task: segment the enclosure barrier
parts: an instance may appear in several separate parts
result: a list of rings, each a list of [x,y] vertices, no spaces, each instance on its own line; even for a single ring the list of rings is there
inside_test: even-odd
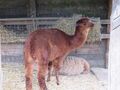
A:
[[[16,42],[20,40],[22,42],[24,42],[26,35],[32,31],[37,29],[38,28],[50,28],[54,25],[55,25],[58,20],[64,17],[45,17],[43,18],[14,18],[4,19],[0,19],[0,29],[1,29],[0,31],[1,35],[2,43],[6,43],[7,41],[9,42],[13,42],[17,41]],[[109,20],[101,20],[101,25],[105,25],[109,24]],[[104,39],[109,38],[109,34],[101,34],[101,39]],[[66,19],[72,19],[70,18],[63,18]],[[8,37],[8,38],[5,39],[5,37]],[[6,33],[6,36],[5,35]]]
[[[23,59],[23,45],[25,41],[25,40],[29,33],[39,28],[49,28],[53,27],[57,22],[58,24],[58,20],[63,19],[72,20],[70,19],[76,20],[78,17],[70,18],[72,17],[43,17],[45,18],[41,17],[43,18],[14,18],[4,19],[0,19],[0,31],[1,35],[2,53],[1,51],[2,57],[2,63],[7,62],[15,62],[22,63]],[[94,47],[88,46],[90,45],[84,45],[86,46],[82,49],[80,49],[81,52],[78,51],[80,50],[77,50],[74,52],[80,55],[81,55],[86,58],[90,58],[91,60],[95,58],[95,60],[100,59],[103,59],[104,55],[103,55],[105,51],[104,50],[104,46],[100,47],[99,45],[94,45]],[[109,20],[100,20],[100,24],[103,25],[107,25],[109,24]],[[107,39],[109,38],[109,34],[104,34],[102,33],[100,38],[103,39]],[[98,63],[100,63],[99,60],[98,61]],[[78,16],[80,17],[82,16]]]
[[[23,44],[25,41],[25,40],[29,33],[39,28],[49,28],[53,27],[57,22],[58,24],[58,20],[63,19],[71,20],[72,19],[73,19],[75,24],[75,20],[79,18],[80,17],[82,16],[78,16],[76,17],[50,17],[34,18],[14,18],[0,19],[0,28],[1,38],[1,42],[3,47],[2,48],[2,60],[5,61],[9,61],[9,63],[12,59],[14,63],[15,62],[17,61],[21,62],[21,58],[24,58],[22,57],[23,55]],[[86,46],[85,49],[81,50],[81,52],[78,51],[80,50],[76,50],[76,53],[83,55],[86,57],[91,57],[91,55],[90,54],[92,54],[95,58],[96,51],[97,51],[99,46],[95,45],[94,46],[94,50],[92,50],[93,47]],[[107,25],[109,24],[109,20],[100,20],[100,24],[103,25]],[[101,39],[107,39],[109,38],[109,34],[103,34],[103,32],[100,36]],[[102,52],[97,53],[99,54],[105,51],[100,51]],[[87,55],[87,56],[84,54],[86,54],[87,51]],[[89,54],[88,54],[90,51],[91,53]],[[100,28],[101,27],[97,28],[100,29]],[[5,57],[7,56],[8,58]]]
[[[24,77],[21,75],[24,75],[23,70],[24,72],[23,53],[23,48],[25,40],[29,33],[37,29],[42,28],[52,28],[56,26],[56,24],[61,24],[60,27],[60,28],[66,26],[71,26],[70,28],[73,32],[75,21],[78,20],[78,17],[72,17],[67,18],[59,17],[46,17],[42,18],[14,18],[4,19],[0,19],[0,25],[1,43],[2,47],[1,48],[2,52],[1,52],[3,72],[4,70],[3,86],[3,89],[9,88],[6,90],[9,90],[11,86],[15,86],[15,89],[17,86],[17,90],[21,90],[22,85],[24,80],[20,80],[21,78],[19,77]],[[74,73],[75,75],[75,72],[79,73],[81,64],[77,63],[76,65],[76,62],[79,62],[80,57],[84,58],[85,59],[89,62],[91,66],[93,65],[99,67],[103,67],[104,63],[105,50],[105,46],[103,42],[102,41],[98,44],[94,44],[94,45],[85,44],[84,47],[81,48],[72,53],[70,53],[70,56],[74,57],[72,56],[78,57],[78,59],[74,58],[68,59],[68,61],[67,66],[71,67],[71,65],[75,66],[73,67],[68,71],[66,67],[64,67],[68,72],[68,73],[72,73],[74,72],[70,72],[71,70],[73,71],[73,69],[78,68]],[[100,31],[100,29],[104,29],[102,31],[106,31],[106,27],[102,27],[100,26],[105,26],[109,24],[109,20],[100,20],[98,17],[97,19],[93,18],[96,21],[98,21],[98,25],[97,29]],[[107,39],[109,38],[109,34],[101,33],[100,38],[103,39]],[[14,82],[15,84],[16,85],[7,84],[7,88],[5,84],[9,82],[10,79],[10,82]],[[70,24],[68,25],[67,23],[69,22]],[[96,35],[95,33],[93,37],[95,36]],[[72,24],[73,26],[69,25]],[[68,28],[65,29],[69,30]],[[73,22],[70,21],[73,20]],[[8,73],[6,74],[4,74],[4,73]],[[21,84],[19,84],[20,81]],[[12,79],[15,78],[14,80]],[[69,62],[69,66],[68,64]],[[16,83],[17,81],[18,83]],[[61,20],[63,21],[60,21]],[[59,25],[58,26],[59,28]],[[15,73],[12,73],[13,72]],[[13,75],[10,75],[11,74]],[[19,88],[21,89],[18,89]]]

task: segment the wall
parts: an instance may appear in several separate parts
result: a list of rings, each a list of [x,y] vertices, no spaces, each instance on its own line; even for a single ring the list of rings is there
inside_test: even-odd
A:
[[[110,48],[109,55],[109,89],[107,90],[120,90],[120,76],[119,78],[120,74],[120,0],[114,0],[113,5],[112,13],[111,18],[111,28],[110,41],[110,45],[109,50]]]
[[[1,33],[0,35],[0,90],[2,90],[2,74],[1,61]]]
[[[104,50],[104,44],[86,45],[88,44],[85,45],[81,48],[74,52],[70,53],[70,55],[84,58],[89,62],[91,66],[100,67],[104,67],[104,52],[103,54]],[[2,63],[9,63],[7,62],[16,63],[14,62],[19,63],[23,63],[23,44],[18,43],[20,44],[15,43],[17,44],[2,44]]]
[[[26,4],[28,0],[0,0],[0,18],[6,18],[19,17],[27,17],[27,5]]]
[[[37,0],[37,16],[49,16],[47,15],[52,16],[72,16],[74,14],[81,14],[85,16],[96,17],[107,18],[108,5],[106,4],[108,3],[107,0],[51,0],[53,1],[49,0],[45,0],[47,1],[45,3],[44,0]]]
[[[0,18],[6,18],[10,17],[8,18],[23,17],[30,17],[31,13],[30,12],[31,8],[32,10],[31,6],[33,3],[33,1],[35,2],[36,6],[32,8],[37,8],[33,10],[37,11],[36,12],[37,17],[42,17],[53,16],[51,17],[58,16],[72,16],[74,14],[81,14],[85,16],[96,17],[107,18],[108,6],[108,0],[4,0],[0,0]]]

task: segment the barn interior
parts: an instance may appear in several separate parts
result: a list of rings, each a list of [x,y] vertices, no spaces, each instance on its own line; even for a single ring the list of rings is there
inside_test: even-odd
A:
[[[16,64],[15,68],[22,67],[23,61],[23,49],[25,40],[29,33],[39,28],[50,28],[55,26],[57,21],[58,25],[59,26],[68,30],[69,28],[66,29],[65,24],[66,26],[66,22],[69,22],[69,26],[73,26],[72,28],[70,27],[71,30],[75,28],[74,27],[74,22],[83,16],[84,17],[88,17],[92,19],[96,22],[96,29],[95,27],[96,32],[92,33],[90,37],[91,39],[90,41],[85,43],[85,44],[82,48],[78,49],[73,52],[72,52],[68,55],[71,56],[79,58],[83,58],[88,62],[90,63],[91,67],[92,67],[96,67],[99,68],[95,72],[100,71],[102,70],[100,68],[108,69],[108,58],[109,46],[109,42],[110,36],[109,38],[110,30],[110,18],[112,7],[112,0],[0,0],[0,24],[1,44],[1,54],[2,58],[1,60],[4,65],[2,66],[12,68],[6,64],[8,64],[8,63],[14,66]],[[59,23],[59,20],[61,20],[64,19],[64,23],[63,21]],[[24,72],[19,72],[19,73],[23,73]],[[80,70],[76,70],[76,72],[78,71]],[[70,35],[71,33],[71,31],[70,30]],[[92,42],[93,40],[93,43],[89,43]],[[17,69],[18,70],[13,70],[15,71],[19,70]],[[93,68],[93,72],[94,70],[94,68]],[[106,85],[106,84],[107,83],[103,84]],[[107,89],[102,89],[105,90]],[[23,71],[23,67],[22,70]]]

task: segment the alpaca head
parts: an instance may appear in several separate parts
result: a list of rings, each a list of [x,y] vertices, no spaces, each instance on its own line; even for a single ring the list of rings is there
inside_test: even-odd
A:
[[[93,22],[88,18],[84,17],[82,18],[76,22],[76,29],[82,28],[80,29],[82,30],[89,30],[94,26]]]

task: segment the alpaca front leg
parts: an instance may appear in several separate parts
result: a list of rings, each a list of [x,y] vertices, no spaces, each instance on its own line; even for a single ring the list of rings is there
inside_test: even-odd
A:
[[[59,79],[59,73],[61,68],[63,64],[63,59],[57,59],[55,60],[54,60],[53,64],[55,72],[56,80],[57,85],[59,85],[60,84]]]
[[[56,84],[59,85],[60,84],[59,79],[59,70],[61,69],[56,69],[55,72],[56,80]]]

